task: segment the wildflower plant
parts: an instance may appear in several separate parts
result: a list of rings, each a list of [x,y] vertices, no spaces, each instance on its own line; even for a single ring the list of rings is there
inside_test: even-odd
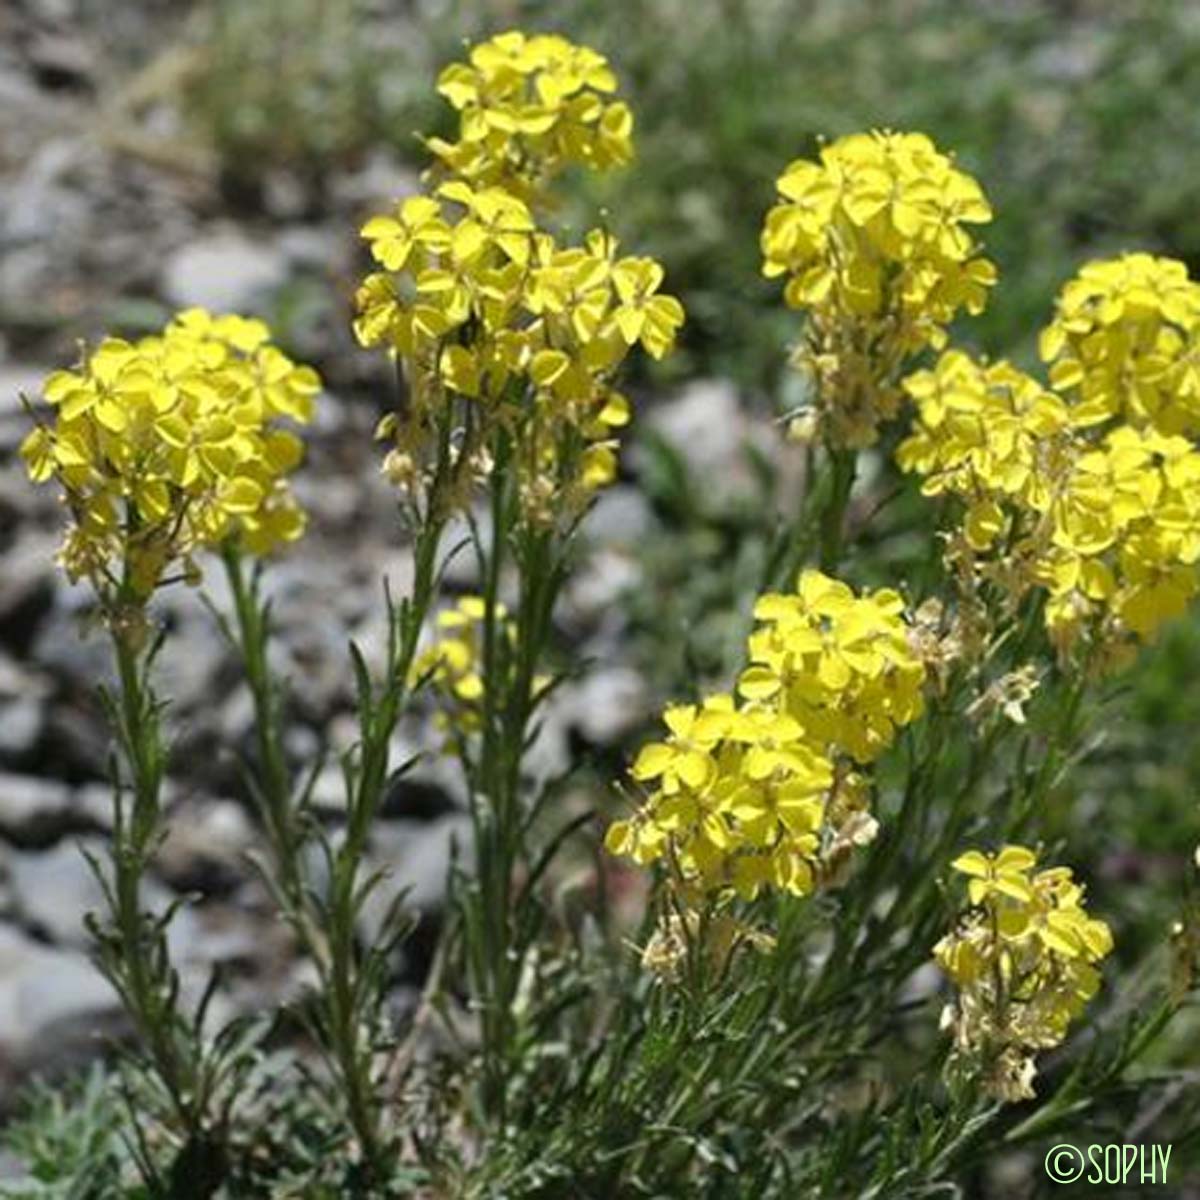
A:
[[[617,77],[602,54],[556,35],[528,35],[512,30],[471,48],[467,62],[452,63],[438,76],[437,89],[459,113],[459,137],[453,142],[431,137],[425,143],[451,174],[475,185],[496,185],[520,197],[536,196],[559,172],[576,163],[597,171],[627,164],[633,158],[633,116],[626,102],[612,98],[618,87]]]
[[[530,822],[521,762],[539,706],[548,690],[542,670],[555,600],[565,578],[573,534],[592,494],[615,479],[617,436],[631,414],[628,400],[613,386],[620,364],[637,345],[657,359],[669,351],[685,315],[678,301],[661,291],[664,270],[650,258],[619,255],[617,239],[606,229],[591,230],[579,245],[565,246],[534,216],[546,184],[571,161],[602,168],[628,160],[630,120],[623,103],[601,101],[616,85],[602,57],[559,39],[512,33],[474,48],[469,63],[446,68],[439,88],[462,113],[459,144],[429,143],[442,162],[429,175],[428,191],[365,223],[362,232],[381,271],[367,276],[359,292],[356,332],[365,346],[383,346],[395,360],[407,393],[402,409],[383,418],[377,434],[391,444],[382,469],[410,504],[439,488],[439,517],[468,509],[476,496],[487,497],[489,538],[472,522],[472,541],[485,591],[469,606],[480,686],[467,675],[453,687],[474,691],[472,714],[453,739],[471,798],[477,872],[460,890],[469,978],[482,1015],[486,1095],[503,1116],[515,1029],[513,1009],[536,925],[529,886],[513,894],[517,871],[541,873],[523,832]],[[500,597],[501,575],[511,556],[517,594],[510,618]],[[443,643],[435,679],[469,646],[461,640]]]
[[[738,697],[712,695],[700,706],[672,706],[663,714],[670,738],[644,746],[630,771],[634,780],[653,789],[631,819],[611,825],[608,848],[644,864],[660,859],[670,862],[681,896],[726,891],[752,900],[764,886],[802,897],[838,876],[851,849],[871,841],[876,825],[866,806],[866,782],[861,769],[892,742],[896,730],[919,716],[924,669],[908,644],[900,596],[884,590],[858,598],[846,585],[810,569],[801,576],[796,593],[763,595],[754,611],[762,626],[749,638],[748,665],[737,683]]]
[[[806,320],[795,356],[810,393],[791,430],[807,443],[804,493],[773,535],[737,665],[665,705],[662,731],[635,751],[607,828],[534,763],[541,722],[573,665],[558,655],[555,619],[588,506],[617,476],[621,435],[634,413],[619,376],[631,354],[669,355],[685,321],[659,262],[630,252],[606,221],[572,239],[554,224],[553,184],[571,169],[606,170],[632,161],[632,118],[607,60],[558,36],[511,31],[473,47],[437,83],[457,115],[457,137],[424,141],[433,159],[419,192],[368,218],[352,328],[396,383],[376,432],[415,566],[408,595],[383,594],[386,636],[376,662],[351,645],[358,737],[343,755],[344,821],[323,829],[309,803],[321,761],[298,763],[287,749],[288,691],[271,667],[267,557],[303,534],[305,518],[289,488],[321,384],[254,319],[189,310],[138,343],[109,338],[46,381],[22,455],[32,480],[59,486],[68,523],[61,565],[92,588],[116,658],[113,862],[96,865],[107,905],[89,928],[138,1036],[126,1082],[141,1183],[157,1195],[914,1196],[961,1186],[995,1145],[1027,1145],[1141,1093],[1133,1075],[1195,991],[1189,907],[1173,934],[1170,981],[1117,979],[1115,939],[1069,868],[1038,865],[1070,856],[1067,781],[1118,674],[1194,596],[1200,548],[1200,456],[1192,362],[1200,304],[1183,265],[1141,254],[1087,266],[1065,287],[1040,344],[1047,380],[953,346],[951,323],[981,310],[997,277],[974,232],[993,217],[981,185],[921,133],[871,132],[843,138],[786,168],[762,232],[764,268]],[[271,1024],[212,1024],[210,998],[183,989],[166,937],[172,914],[145,911],[140,887],[166,826],[162,791],[170,760],[153,675],[160,589],[201,579],[207,552],[221,559],[232,606],[215,614],[242,666],[256,717],[244,785],[261,823],[260,869],[311,982]],[[448,913],[420,1003],[402,1024],[390,1001],[395,958],[415,919],[367,854],[387,791],[411,764],[396,760],[399,722],[425,700],[437,713],[428,747],[458,768],[471,832],[455,850]],[[923,570],[889,579],[856,546],[853,504],[863,454],[882,455],[938,519],[902,531],[929,544]],[[444,566],[458,552],[474,557],[477,591],[443,598]],[[271,1053],[284,1033],[303,1037],[308,1054],[281,1064]],[[618,916],[621,895],[641,913],[632,926]]]
[[[53,425],[40,422],[22,443],[21,452],[34,482],[55,481],[60,485],[71,519],[61,553],[63,567],[73,579],[86,578],[109,609],[121,599],[146,600],[172,567],[195,580],[194,555],[236,535],[252,553],[263,553],[302,534],[305,518],[288,491],[287,476],[302,459],[301,442],[285,425],[308,423],[321,382],[313,369],[296,365],[273,344],[262,321],[192,309],[179,314],[160,334],[132,343],[109,337],[90,353],[78,371],[59,371],[46,380],[42,394],[54,411]]]
[[[137,1081],[142,1100],[166,1131],[183,1165],[208,1158],[214,1187],[224,1178],[232,1122],[252,1057],[243,1031],[232,1025],[214,1034],[204,1023],[211,992],[186,1003],[166,938],[173,913],[145,910],[140,892],[148,866],[166,832],[163,790],[169,755],[150,674],[163,638],[153,627],[148,605],[155,591],[175,581],[200,582],[197,554],[227,546],[229,554],[260,554],[301,535],[305,520],[286,483],[302,456],[301,442],[278,422],[307,423],[320,385],[315,371],[295,364],[273,345],[261,321],[195,309],[180,313],[161,333],[133,343],[107,338],[73,371],[56,372],[42,388],[54,422],[39,421],[20,448],[33,482],[57,484],[70,521],[59,559],[67,574],[90,585],[112,644],[119,686],[104,698],[115,733],[113,851],[109,866],[92,859],[108,912],[88,917],[98,960],[118,993],[144,1047]],[[143,1148],[145,1173],[155,1174]]]
[[[969,907],[956,928],[935,946],[936,959],[960,990],[942,1018],[952,1028],[956,1049],[987,1063],[985,1086],[1003,1100],[1031,1099],[1035,1070],[1032,1053],[1058,1045],[1100,985],[1096,965],[1113,950],[1112,934],[1105,922],[1088,916],[1083,904],[1083,888],[1074,881],[1070,868],[1050,868],[1031,874],[1038,863],[1036,854],[1024,847],[1009,845],[993,856],[974,849],[958,857],[951,866],[968,877]]]
[[[785,299],[791,307],[804,310],[808,321],[795,361],[811,378],[813,405],[808,421],[833,446],[862,447],[875,442],[881,424],[897,416],[904,400],[899,377],[907,361],[920,350],[945,344],[946,327],[959,311],[981,312],[996,278],[995,268],[980,252],[970,227],[991,221],[992,211],[978,182],[960,169],[923,134],[878,132],[850,135],[822,147],[817,161],[798,159],[777,179],[779,202],[769,211],[762,231],[763,271],[769,277],[786,276]]]

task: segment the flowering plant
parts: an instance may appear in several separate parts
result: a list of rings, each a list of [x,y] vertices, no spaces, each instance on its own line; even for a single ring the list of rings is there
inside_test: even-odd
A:
[[[351,645],[357,737],[344,756],[341,827],[323,827],[310,802],[319,762],[301,774],[286,752],[286,687],[271,668],[267,559],[303,534],[306,520],[289,486],[322,385],[253,318],[188,310],[136,344],[111,337],[47,380],[22,452],[31,480],[59,486],[68,520],[61,566],[91,589],[114,651],[119,683],[107,699],[115,737],[112,863],[94,862],[106,904],[88,928],[138,1037],[125,1072],[141,1194],[172,1196],[914,1196],[961,1187],[989,1145],[1027,1145],[1136,1090],[1139,1065],[1194,993],[1196,954],[1185,907],[1169,979],[1118,979],[1121,946],[1069,867],[1038,867],[1070,856],[1065,781],[1084,753],[1087,721],[1113,698],[1111,683],[1196,595],[1200,542],[1200,396],[1195,369],[1200,293],[1181,264],[1140,254],[1088,265],[1066,286],[1039,344],[1048,380],[958,348],[950,326],[983,310],[998,277],[974,231],[994,216],[981,184],[922,133],[875,132],[846,136],[787,166],[762,231],[763,269],[805,321],[793,358],[809,397],[788,423],[806,458],[803,496],[780,520],[734,670],[666,703],[662,732],[633,753],[619,806],[581,807],[533,761],[540,726],[572,665],[555,656],[556,623],[589,506],[618,477],[620,441],[636,410],[620,380],[630,358],[670,355],[686,319],[657,260],[623,250],[607,219],[574,240],[555,224],[552,185],[571,169],[603,170],[631,163],[633,118],[605,57],[561,37],[507,32],[475,46],[439,76],[458,136],[424,140],[433,160],[420,188],[361,226],[371,267],[356,289],[353,330],[361,346],[387,357],[398,388],[376,430],[413,559],[409,593],[385,598],[385,634],[375,660]],[[209,998],[183,996],[168,937],[175,911],[150,912],[139,889],[167,826],[161,794],[170,756],[154,682],[160,589],[202,581],[206,552],[221,558],[231,610],[213,609],[243,669],[256,720],[245,789],[261,823],[263,878],[307,970],[304,994],[270,1026],[209,1022]],[[392,1008],[392,972],[414,917],[369,858],[371,834],[397,775],[400,721],[426,700],[438,713],[428,746],[461,785],[468,833],[449,874],[452,902],[419,1002],[402,1022]],[[860,553],[855,506],[867,460],[938,509],[906,532],[930,548],[925,570],[905,577]],[[444,568],[460,549],[474,557],[478,590],[452,597]]]

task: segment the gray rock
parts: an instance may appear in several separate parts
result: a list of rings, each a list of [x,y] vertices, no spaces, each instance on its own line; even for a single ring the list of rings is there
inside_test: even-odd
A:
[[[43,844],[57,836],[67,822],[73,810],[70,790],[65,784],[35,777],[5,773],[0,775],[0,837],[20,845]]]
[[[112,682],[114,677],[111,645],[100,628],[90,622],[87,609],[73,606],[70,597],[83,595],[77,589],[64,587],[49,576],[44,586],[54,588],[52,609],[38,624],[30,655],[34,663],[61,684],[74,689],[81,695],[92,696],[99,684]],[[51,712],[52,722],[57,713]]]
[[[613,745],[644,721],[651,707],[650,698],[644,681],[638,672],[629,667],[612,667],[595,670],[587,675],[580,682],[567,686],[558,701],[566,710],[566,720],[594,745]]]
[[[43,81],[55,85],[69,83],[74,85],[85,84],[91,80],[95,65],[93,49],[83,38],[56,31],[41,30],[31,39],[27,51],[27,57]]]
[[[291,264],[301,268],[332,271],[346,258],[346,239],[339,230],[319,225],[293,225],[282,230],[278,237],[279,248]]]
[[[705,379],[691,382],[674,398],[658,405],[646,415],[645,424],[668,441],[695,468],[714,467],[727,460],[745,421],[735,385],[730,381],[722,379]]]
[[[12,763],[25,762],[38,743],[45,721],[44,703],[40,696],[33,695],[0,698],[0,761]]]
[[[9,873],[8,861],[13,852],[0,842],[0,922],[13,919],[15,914],[15,899]]]
[[[41,295],[54,279],[53,254],[48,250],[48,241],[8,247],[0,258],[0,298],[35,297]],[[4,199],[0,194],[0,203]]]
[[[553,698],[537,711],[532,728],[533,738],[525,753],[522,763],[525,774],[538,783],[544,782],[567,773],[572,765],[567,714],[562,705],[555,704]]]
[[[255,240],[235,229],[215,231],[174,251],[168,258],[162,273],[161,287],[165,298],[172,304],[179,307],[198,305],[216,312],[238,312],[253,311],[257,302],[267,293],[280,286],[288,276],[286,258],[278,247]]]
[[[102,832],[110,832],[113,824],[113,789],[109,783],[90,783],[82,786],[74,794],[72,804],[81,824]]]
[[[573,624],[588,624],[614,613],[620,614],[618,602],[623,594],[637,586],[642,579],[642,567],[632,553],[606,547],[593,552],[578,571],[568,580],[563,598],[566,619]]]
[[[292,488],[297,500],[308,513],[315,526],[324,531],[352,528],[361,513],[364,497],[362,488],[357,480],[300,472],[293,482]]]
[[[248,684],[243,681],[238,684],[219,707],[219,728],[223,743],[230,748],[242,745],[253,733],[255,721],[255,709],[253,695]]]
[[[168,929],[168,944],[172,962],[184,978],[190,978],[202,987],[213,967],[234,966],[255,977],[286,976],[292,945],[290,932],[282,921],[270,919],[229,904],[214,902],[181,906],[176,912]]]
[[[401,774],[395,775],[385,797],[382,813],[384,817],[431,819],[456,811],[466,811],[468,798],[461,765],[453,756],[438,752],[445,741],[445,731],[437,727],[433,712],[427,707],[413,712],[404,720],[390,744],[390,761],[393,772],[403,766],[408,768]]]
[[[602,491],[584,520],[582,530],[586,538],[593,543],[631,547],[637,546],[650,529],[653,519],[650,507],[642,491],[630,485],[618,484]]]
[[[64,774],[76,775],[92,779],[107,778],[112,740],[98,707],[83,708],[67,703],[57,703],[48,710],[44,743],[53,748],[55,768]],[[103,676],[99,672],[81,684],[90,693]]]
[[[740,404],[737,389],[730,380],[707,379],[691,382],[674,398],[653,408],[644,419],[645,426],[667,442],[688,466],[693,482],[716,502],[748,490],[753,480],[745,459],[744,447],[753,443],[768,454],[778,448],[779,438],[765,422],[751,420]],[[634,463],[645,463],[647,449],[635,446]]]
[[[336,175],[331,188],[332,199],[336,206],[368,212],[383,211],[400,199],[416,193],[421,187],[418,174],[382,149],[371,154],[358,171]]]
[[[87,152],[78,139],[55,136],[43,142],[32,156],[10,190],[8,202],[0,219],[0,231],[9,242],[38,242],[53,236],[57,238],[77,229],[87,220],[87,206],[76,189],[66,185],[66,177],[79,164],[81,153]]]
[[[325,763],[315,779],[310,799],[312,806],[316,812],[327,815],[344,815],[346,811],[346,799],[344,778],[340,763],[333,761]]]
[[[91,943],[83,924],[86,913],[100,911],[104,905],[103,892],[78,844],[68,840],[42,852],[15,852],[10,856],[9,871],[16,908],[23,924],[57,944],[86,949]],[[104,840],[92,838],[83,843],[103,863],[107,861],[108,849]]]
[[[4,555],[4,568],[0,575],[0,639],[20,654],[27,653],[30,641],[50,611],[55,585],[55,556],[58,544],[58,537],[39,531],[26,529],[21,531],[16,542]]]
[[[18,1077],[33,1071],[43,1072],[63,1065],[65,1059],[94,1056],[103,1048],[99,1036],[119,1024],[120,1007],[115,993],[94,965],[84,956],[74,951],[47,947],[29,938],[11,925],[0,924],[0,1057],[14,1062]]]
[[[210,705],[216,690],[215,682],[228,648],[211,615],[195,602],[185,610],[186,614],[171,629],[155,664],[154,685],[157,694],[170,699],[173,707],[180,710],[190,710]]]
[[[415,910],[427,912],[439,910],[445,903],[452,850],[456,845],[460,860],[469,867],[472,855],[472,829],[470,819],[464,814],[454,814],[429,822],[398,820],[379,823],[372,832],[372,863],[388,871],[388,878],[376,891],[367,918],[369,926],[373,915],[377,921],[391,896],[402,889],[406,892],[408,906]]]
[[[250,871],[245,855],[257,844],[255,832],[242,806],[230,800],[192,801],[178,806],[170,815],[165,839],[154,861],[158,873],[178,891],[199,891],[207,894],[231,892]]]

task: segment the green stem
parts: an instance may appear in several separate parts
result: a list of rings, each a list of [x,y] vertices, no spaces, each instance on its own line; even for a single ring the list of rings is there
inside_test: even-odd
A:
[[[270,840],[283,895],[292,914],[300,912],[304,905],[304,880],[300,854],[302,838],[292,803],[292,786],[283,748],[281,715],[277,690],[269,671],[267,652],[270,634],[269,609],[259,599],[257,577],[247,584],[239,550],[232,540],[223,547],[223,559],[234,600],[238,634],[238,648],[255,710],[255,733],[258,751],[257,798],[261,801],[260,814]]]
[[[482,1025],[485,1106],[503,1125],[506,1106],[506,1064],[510,1017],[509,911],[511,864],[509,860],[511,811],[516,799],[509,786],[508,772],[504,762],[505,736],[500,715],[507,693],[506,664],[501,664],[501,619],[499,609],[499,587],[508,533],[509,462],[507,444],[503,439],[497,449],[496,465],[491,481],[491,547],[485,558],[483,651],[484,707],[479,779],[472,792],[481,792],[483,803],[474,802],[478,888],[474,895],[481,906],[470,926],[479,931],[481,945],[475,950],[476,982]]]
[[[145,678],[154,650],[142,652],[131,629],[141,627],[141,607],[137,621],[127,625],[115,619],[110,628],[119,681],[119,699],[113,710],[118,742],[129,774],[131,803],[127,810],[118,792],[114,824],[111,887],[106,890],[110,905],[110,926],[93,926],[102,966],[120,995],[147,1054],[149,1063],[165,1094],[176,1133],[190,1146],[211,1145],[206,1058],[193,1029],[178,1008],[178,980],[170,962],[162,919],[141,910],[140,887],[162,829],[161,789],[166,761],[158,715],[158,704]],[[196,1195],[212,1194],[203,1188]]]
[[[827,447],[831,469],[830,492],[820,518],[820,569],[827,574],[835,574],[842,558],[845,517],[856,476],[857,460],[857,451]]]
[[[478,763],[469,768],[476,851],[476,877],[462,898],[466,911],[464,934],[482,1033],[482,1102],[489,1119],[503,1126],[508,1110],[513,1050],[518,1028],[513,1011],[530,945],[538,927],[538,901],[531,888],[516,888],[517,873],[533,861],[527,841],[532,814],[522,802],[522,766],[537,701],[538,671],[550,636],[553,607],[564,577],[559,548],[571,535],[520,526],[510,443],[500,438],[490,484],[492,539],[490,550],[480,547],[483,582],[482,672],[484,680],[482,724]],[[499,591],[504,567],[510,553],[516,570],[518,597],[509,634],[501,614]]]
[[[385,678],[378,693],[361,696],[359,758],[349,791],[346,836],[333,858],[328,905],[324,912],[328,959],[318,963],[322,977],[322,1003],[329,1052],[346,1100],[348,1119],[359,1143],[368,1175],[376,1182],[386,1178],[391,1166],[376,1077],[377,1016],[383,1000],[383,981],[370,971],[370,960],[379,948],[359,949],[356,930],[363,900],[369,889],[363,875],[367,842],[390,776],[390,742],[403,709],[419,638],[437,587],[436,558],[444,519],[433,503],[416,534],[414,583],[411,597],[390,614],[391,624]]]

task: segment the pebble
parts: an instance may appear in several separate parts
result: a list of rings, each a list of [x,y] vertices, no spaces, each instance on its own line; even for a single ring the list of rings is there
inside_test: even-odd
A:
[[[102,911],[105,903],[103,891],[83,853],[84,847],[104,866],[109,857],[108,842],[98,838],[87,838],[78,844],[73,840],[64,841],[44,851],[11,853],[8,866],[15,907],[22,924],[38,935],[58,945],[87,949],[92,942],[84,926],[85,914]]]
[[[29,645],[50,610],[55,587],[54,560],[58,545],[58,537],[38,530],[26,528],[21,530],[14,544],[4,551],[4,568],[0,575],[0,641],[21,656],[28,652]]]
[[[259,840],[248,816],[240,805],[230,800],[200,800],[192,799],[175,807],[166,823],[166,836],[154,860],[158,873],[178,892],[199,892],[206,895],[227,894],[235,890],[248,871],[244,856],[252,849],[258,847]]]
[[[29,846],[44,845],[57,838],[69,824],[74,811],[70,788],[58,781],[31,776],[3,773],[0,777],[0,837],[18,845]]]
[[[283,284],[287,276],[287,259],[278,247],[230,228],[218,229],[179,248],[168,257],[162,271],[161,288],[165,298],[174,306],[181,308],[197,305],[218,312],[253,312],[265,295]]]
[[[688,384],[676,395],[651,409],[644,419],[644,426],[661,438],[680,456],[688,468],[692,484],[716,504],[752,489],[755,479],[746,459],[745,448],[750,444],[770,455],[778,450],[779,436],[766,422],[752,419],[742,404],[735,384],[729,380],[717,378],[696,380]],[[650,449],[636,446],[630,456],[635,466],[644,469]]]
[[[371,832],[372,865],[387,870],[388,876],[372,896],[363,915],[368,937],[377,931],[387,905],[398,891],[405,891],[407,907],[420,912],[437,912],[445,905],[451,859],[454,852],[467,864],[471,863],[473,838],[470,819],[464,814],[453,814],[432,821],[396,820],[382,822]]]
[[[62,1069],[70,1059],[95,1057],[103,1048],[102,1034],[122,1025],[118,997],[93,963],[81,952],[42,945],[11,925],[0,924],[0,1056],[15,1064],[17,1078],[53,1065]],[[0,1092],[0,1108],[4,1098]]]
[[[651,704],[645,681],[635,669],[624,667],[612,667],[592,671],[579,682],[568,685],[560,702],[566,709],[565,719],[591,744],[605,746],[614,745],[638,727],[649,715]]]

